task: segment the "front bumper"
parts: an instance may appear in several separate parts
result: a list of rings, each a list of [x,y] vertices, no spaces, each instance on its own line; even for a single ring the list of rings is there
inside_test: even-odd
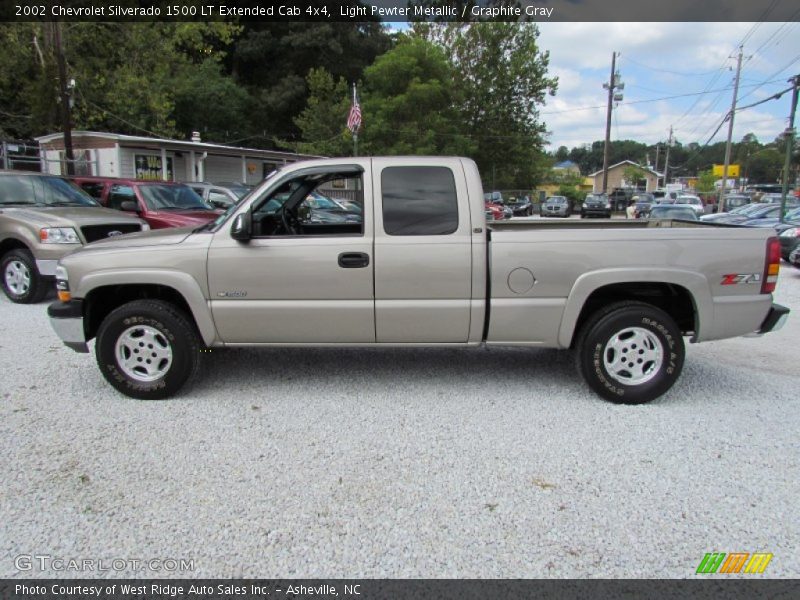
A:
[[[605,217],[611,215],[611,208],[587,207],[586,208],[582,208],[581,213],[587,216],[595,216],[597,215]]]
[[[55,301],[48,306],[48,315],[52,326],[56,333],[66,346],[77,352],[85,353],[89,352],[84,329],[83,310],[83,300],[75,299],[68,302]]]

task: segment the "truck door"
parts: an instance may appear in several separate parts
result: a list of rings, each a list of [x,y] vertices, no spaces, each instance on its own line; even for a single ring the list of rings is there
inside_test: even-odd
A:
[[[463,167],[458,159],[392,158],[375,158],[373,162],[373,187],[375,191],[375,297],[376,341],[382,343],[467,343],[470,333],[471,297],[472,293],[471,222]]]
[[[368,159],[354,159],[345,165],[329,165],[291,173],[248,203],[252,221],[252,238],[244,243],[230,237],[232,218],[215,234],[208,254],[208,281],[213,317],[220,336],[225,343],[306,344],[333,343],[374,343],[373,252],[372,193]],[[294,206],[284,214],[281,209],[294,202]]]

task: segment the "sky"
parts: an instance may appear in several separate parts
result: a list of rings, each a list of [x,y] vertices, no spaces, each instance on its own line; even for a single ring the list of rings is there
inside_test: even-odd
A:
[[[554,150],[563,145],[571,148],[605,138],[607,92],[601,86],[609,80],[612,52],[619,52],[617,68],[624,83],[623,100],[612,113],[611,139],[630,139],[649,144],[668,140],[670,126],[674,127],[674,137],[683,144],[707,141],[730,109],[738,48],[741,43],[744,52],[738,106],[756,103],[788,87],[787,78],[800,73],[800,23],[763,23],[540,23],[540,48],[550,51],[550,73],[559,76],[558,92],[540,109],[540,116],[550,133],[548,150]],[[733,140],[738,141],[751,131],[763,143],[770,142],[786,129],[791,105],[791,92],[780,98],[736,113]],[[725,141],[728,127],[726,122],[710,142]]]

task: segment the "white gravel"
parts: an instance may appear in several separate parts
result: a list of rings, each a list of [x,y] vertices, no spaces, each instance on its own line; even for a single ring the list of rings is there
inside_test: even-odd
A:
[[[46,303],[20,307],[0,299],[0,577],[81,576],[78,572],[18,571],[17,555],[42,554],[65,558],[192,558],[194,572],[89,572],[82,575],[244,577],[691,577],[705,552],[773,552],[766,577],[800,576],[800,469],[797,335],[800,330],[800,272],[784,267],[775,299],[795,309],[785,329],[764,337],[690,345],[683,377],[668,395],[646,407],[615,406],[587,391],[567,352],[522,349],[462,350],[235,350],[212,353],[202,378],[177,400],[147,403],[122,397],[103,381],[91,355],[79,355],[63,347],[46,320]]]

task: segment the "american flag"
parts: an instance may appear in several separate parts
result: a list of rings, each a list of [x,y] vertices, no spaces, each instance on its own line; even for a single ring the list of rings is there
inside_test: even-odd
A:
[[[355,134],[361,126],[361,111],[359,102],[355,94],[355,88],[354,90],[353,103],[350,110],[347,122],[347,126],[351,133]]]

